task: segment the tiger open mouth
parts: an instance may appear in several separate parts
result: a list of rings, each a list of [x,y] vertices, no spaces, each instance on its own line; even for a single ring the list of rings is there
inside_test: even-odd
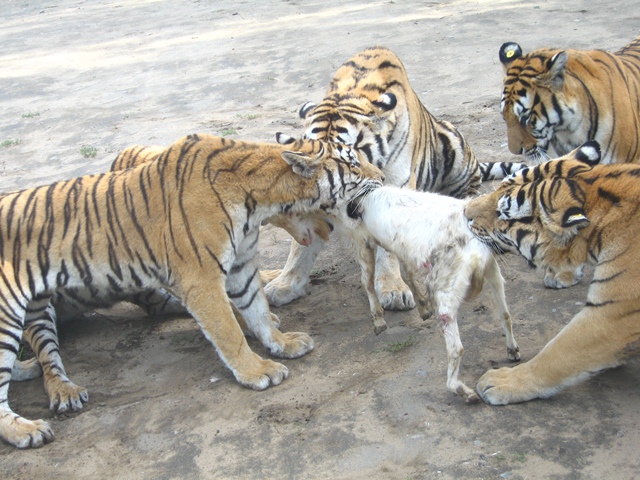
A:
[[[373,181],[368,183],[357,192],[352,199],[348,202],[347,207],[347,215],[351,218],[357,220],[362,219],[362,203],[365,197],[374,190],[382,186],[382,183],[378,181]]]

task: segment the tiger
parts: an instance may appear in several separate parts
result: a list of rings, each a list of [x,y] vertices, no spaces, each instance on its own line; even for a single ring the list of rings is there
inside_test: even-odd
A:
[[[640,273],[640,247],[637,241],[640,231],[640,165],[624,163],[598,165],[602,155],[596,141],[590,141],[561,158],[523,170],[504,182],[493,192],[470,200],[464,213],[473,233],[498,253],[510,252],[522,255],[531,266],[564,270],[591,263],[595,268],[584,307],[533,359],[519,366],[488,371],[478,380],[476,392],[487,404],[500,405],[549,397],[606,369],[619,365],[632,355],[640,354],[640,285],[637,280]]]
[[[322,210],[328,215],[339,213],[360,190],[381,187],[383,174],[353,148],[333,143],[303,140],[288,145],[236,141],[198,133],[185,137],[168,146],[157,159],[132,169],[85,176],[0,196],[0,438],[19,448],[39,447],[55,439],[51,427],[43,420],[30,421],[14,413],[8,405],[9,380],[22,336],[30,345],[36,331],[55,329],[44,311],[51,308],[51,298],[56,290],[90,292],[96,299],[103,295],[110,299],[139,290],[162,289],[176,297],[195,319],[239,384],[259,391],[279,384],[289,376],[285,365],[260,357],[251,350],[233,313],[233,305],[241,314],[250,332],[277,358],[299,358],[315,348],[313,338],[302,332],[281,333],[274,325],[255,262],[260,222],[278,213]],[[38,349],[40,362],[59,355],[51,342]]]
[[[451,123],[435,118],[424,106],[410,84],[405,67],[396,55],[384,47],[373,47],[360,52],[346,62],[337,70],[322,101],[318,104],[307,102],[299,110],[306,138],[332,141],[351,145],[363,152],[368,161],[383,171],[388,185],[441,193],[458,198],[462,198],[476,193],[482,180],[501,178],[523,166],[522,164],[479,164],[464,137]],[[319,242],[307,248],[292,244],[290,254],[282,273],[265,287],[270,303],[277,306],[288,303],[304,294],[312,266],[324,243]],[[415,304],[411,291],[402,281],[396,259],[379,248],[376,269],[376,290],[383,308],[390,310],[405,310],[413,308]]]
[[[614,53],[601,50],[586,51],[569,49],[541,48],[525,54],[516,42],[506,42],[500,47],[499,58],[504,72],[501,111],[507,127],[508,147],[513,154],[526,156],[527,163],[536,164],[550,159],[549,151],[552,147],[557,156],[562,156],[589,140],[597,140],[602,149],[602,163],[640,163],[640,35],[630,43]]]
[[[44,375],[45,388],[50,400],[49,409],[58,413],[81,410],[88,399],[88,392],[83,388],[76,388],[66,375],[64,366],[59,355],[52,355],[52,352],[60,352],[56,328],[58,323],[71,320],[86,312],[101,308],[109,308],[120,301],[127,301],[140,307],[150,316],[184,315],[189,313],[178,299],[163,289],[137,289],[131,292],[118,291],[116,295],[109,296],[103,292],[98,296],[86,289],[78,291],[71,289],[57,288],[52,295],[50,308],[43,311],[42,315],[47,317],[49,328],[36,330],[30,337],[32,344],[28,346],[36,352],[42,351],[39,356],[44,359],[41,365],[37,358],[14,362],[11,379],[15,381],[26,381]],[[321,211],[309,212],[289,212],[274,215],[263,221],[285,230],[301,245],[310,245],[316,237],[328,242],[331,226],[326,220],[326,216]],[[123,150],[112,163],[110,170],[115,171],[131,168],[156,159],[163,153],[166,147],[134,145]],[[232,305],[237,320],[247,335],[251,336],[241,315]],[[261,280],[264,284],[271,279],[261,271]],[[277,329],[280,324],[276,315],[272,314],[272,319]]]
[[[290,212],[276,214],[263,221],[263,225],[269,224],[286,230],[293,239],[301,245],[306,246],[312,244],[317,237],[324,241],[328,241],[332,226],[322,211],[308,212]],[[121,151],[111,165],[110,170],[115,171],[133,168],[147,162],[155,160],[164,150],[165,146],[155,146],[133,145]]]

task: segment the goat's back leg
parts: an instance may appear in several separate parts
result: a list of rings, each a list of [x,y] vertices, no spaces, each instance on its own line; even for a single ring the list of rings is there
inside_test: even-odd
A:
[[[361,268],[361,281],[368,298],[375,334],[378,335],[388,328],[384,319],[384,310],[377,295],[375,287],[376,251],[376,245],[365,240],[354,240],[354,249]]]
[[[421,282],[419,278],[419,273],[406,265],[403,261],[400,261],[400,267],[403,280],[408,285],[412,292],[418,310],[421,318],[423,321],[432,317],[433,313],[433,293],[431,283],[430,281]]]
[[[472,403],[480,401],[475,391],[466,386],[459,378],[459,372],[464,350],[461,340],[456,316],[449,313],[439,312],[437,317],[439,325],[444,337],[447,354],[447,388],[456,395],[461,395],[466,397],[467,402]]]
[[[491,289],[498,312],[498,318],[500,319],[506,339],[507,351],[509,359],[513,361],[520,361],[519,347],[515,339],[512,328],[512,319],[506,303],[504,284],[505,282],[495,258],[491,254],[491,258],[486,267],[485,274],[485,278]]]

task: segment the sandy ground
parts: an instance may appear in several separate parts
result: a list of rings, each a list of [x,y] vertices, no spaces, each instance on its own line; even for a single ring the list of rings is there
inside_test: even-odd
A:
[[[52,415],[40,380],[10,385],[11,407],[28,418],[47,418],[56,432],[55,442],[35,451],[20,451],[0,443],[0,471],[3,478],[231,478],[548,479],[640,478],[639,360],[607,373],[548,400],[498,408],[467,404],[447,392],[444,343],[438,331],[418,321],[417,312],[387,313],[388,331],[376,338],[373,333],[357,266],[335,239],[317,262],[308,296],[277,310],[285,330],[308,331],[316,340],[316,350],[299,360],[285,361],[292,374],[282,385],[260,393],[239,387],[191,318],[151,319],[130,305],[95,313],[61,327],[62,353],[71,379],[89,389],[90,401],[80,414]],[[207,132],[236,138],[272,141],[275,132],[300,133],[296,110],[306,100],[321,100],[329,80],[340,64],[365,47],[379,44],[391,48],[404,61],[414,87],[431,112],[458,125],[481,160],[510,160],[500,111],[501,71],[496,52],[503,41],[517,40],[526,51],[543,46],[616,49],[638,35],[638,0],[447,1],[260,1],[151,0],[143,1],[3,0],[0,35],[0,191],[5,191],[106,170],[119,150],[134,143],[166,144],[188,133]],[[516,334],[524,360],[531,358],[580,309],[585,297],[585,285],[561,292],[544,289],[540,273],[528,269],[522,259],[510,256],[501,259]],[[471,386],[487,368],[508,364],[504,345],[488,294],[466,305],[459,320],[466,350],[461,377]],[[262,262],[267,269],[283,266],[291,242],[282,231],[266,227],[261,238]],[[81,148],[95,149],[96,157],[83,157]],[[250,345],[263,356],[266,352],[253,341]]]

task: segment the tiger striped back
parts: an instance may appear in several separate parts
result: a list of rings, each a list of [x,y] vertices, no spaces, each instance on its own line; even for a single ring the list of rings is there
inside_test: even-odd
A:
[[[640,162],[640,36],[615,53],[598,50],[584,51],[541,48],[524,55],[518,43],[508,42],[502,45],[499,54],[504,73],[501,108],[507,127],[509,148],[512,153],[525,155],[529,161],[536,163],[547,160],[551,146],[558,156],[564,155],[589,140],[597,140],[602,150],[602,163]]]
[[[373,47],[360,52],[341,66],[335,74],[324,98],[319,104],[307,103],[300,110],[300,115],[303,119],[306,137],[351,145],[364,152],[369,161],[385,173],[387,184],[440,193],[460,198],[476,193],[480,183],[480,172],[478,163],[469,146],[460,132],[448,122],[437,120],[424,106],[411,86],[404,66],[398,57],[388,49],[381,47]]]

